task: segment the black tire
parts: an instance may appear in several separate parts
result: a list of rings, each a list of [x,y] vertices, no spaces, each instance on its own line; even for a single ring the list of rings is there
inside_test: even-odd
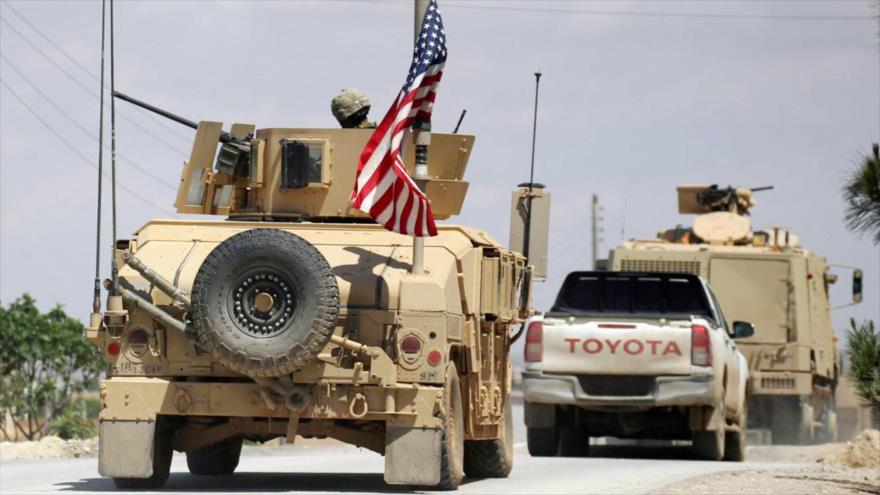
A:
[[[243,440],[240,438],[232,438],[207,446],[186,453],[187,465],[191,474],[196,475],[232,475],[239,463]]]
[[[697,431],[693,432],[693,448],[697,457],[701,459],[713,461],[720,461],[725,457],[726,435],[723,426],[717,430],[711,431]]]
[[[334,330],[339,312],[339,292],[337,282],[327,261],[314,246],[294,234],[276,229],[260,228],[241,232],[221,242],[206,258],[195,277],[192,293],[192,317],[199,341],[223,364],[232,370],[254,377],[269,377],[285,375],[310,363],[325,346]]]
[[[450,362],[447,367],[446,386],[444,390],[444,426],[441,439],[441,478],[436,488],[442,490],[454,490],[459,486],[464,477],[464,417],[460,382],[455,364]]]
[[[513,445],[512,404],[508,396],[504,415],[501,425],[501,433],[499,439],[491,440],[479,440],[465,441],[464,472],[468,477],[481,478],[507,478],[512,470],[513,460]]]
[[[573,412],[568,425],[564,427],[560,430],[559,441],[559,452],[561,456],[568,457],[586,457],[589,453],[589,436],[587,428],[579,420],[577,413]]]
[[[153,474],[148,478],[126,478],[114,477],[113,481],[117,488],[128,490],[139,490],[154,489],[162,487],[166,482],[170,474],[170,469],[173,453],[173,445],[174,431],[163,426],[161,421],[157,421],[156,429],[154,434],[153,455]]]
[[[747,402],[744,399],[740,416],[737,419],[737,424],[739,428],[739,432],[726,432],[725,437],[725,442],[724,461],[742,462],[745,458],[746,442],[746,432],[748,423],[747,414]]]
[[[527,427],[527,443],[529,454],[534,457],[551,457],[557,454],[559,447],[559,430],[554,426],[552,427]]]

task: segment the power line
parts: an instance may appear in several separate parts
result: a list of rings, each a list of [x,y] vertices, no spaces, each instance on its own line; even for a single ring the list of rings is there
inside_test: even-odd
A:
[[[87,86],[74,76],[49,55],[35,44],[5,19],[0,16],[0,22],[10,29],[22,39],[27,44],[36,51],[72,81],[94,97],[99,100],[103,96],[97,94],[93,89]],[[121,115],[124,119],[146,134],[147,134],[163,144],[172,151],[183,156],[188,156],[187,153],[171,144],[159,136],[155,134],[125,115]]]
[[[800,21],[857,21],[874,20],[871,16],[838,15],[806,15],[784,14],[750,14],[716,13],[672,12],[650,11],[622,11],[568,8],[542,7],[525,7],[461,4],[447,4],[443,8],[450,8],[495,11],[543,13],[552,13],[635,17],[652,18],[681,18],[714,19],[765,20]]]
[[[18,68],[4,56],[0,52],[0,59],[4,62],[38,94],[69,121],[83,132],[94,140],[99,141],[98,137],[69,114],[36,85]],[[171,184],[130,160],[120,155],[117,156],[137,170],[175,192],[177,190],[177,186]]]
[[[27,17],[12,6],[9,2],[5,2],[6,6],[27,25],[43,39],[52,46],[69,61],[79,68],[84,73],[97,82],[101,82],[98,77],[68,53],[47,35],[30,21]],[[177,130],[169,126],[163,121],[152,115],[146,115],[156,123],[168,131],[173,136],[190,145],[190,139],[184,137],[177,133]]]
[[[63,144],[67,147],[92,168],[97,170],[98,168],[91,159],[87,157],[69,142],[62,134],[57,131],[16,92],[8,85],[4,79],[0,78],[0,84],[4,88],[33,116],[45,127]],[[135,198],[167,215],[174,215],[176,214],[162,207],[156,205],[133,190],[120,184],[120,188],[124,190]]]

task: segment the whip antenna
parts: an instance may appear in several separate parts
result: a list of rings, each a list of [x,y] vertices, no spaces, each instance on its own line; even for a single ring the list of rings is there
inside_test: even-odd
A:
[[[103,147],[104,113],[104,75],[105,53],[105,32],[106,0],[102,0],[101,45],[100,81],[99,130],[99,140],[97,190],[96,239],[95,266],[94,292],[93,299],[93,314],[99,314],[101,310],[100,258],[101,244],[102,204]]]
[[[530,247],[531,221],[532,215],[532,201],[534,178],[535,148],[536,142],[537,115],[538,109],[539,84],[542,73],[539,71],[535,73],[535,95],[533,121],[533,129],[531,155],[530,172],[528,187],[528,194],[526,200],[527,211],[526,212],[526,219],[524,231],[524,236],[523,253],[528,262]]]
[[[115,296],[119,294],[118,268],[115,253],[117,241],[117,210],[116,145],[115,108],[115,98],[110,98],[111,116],[111,186],[112,194],[112,238],[113,242],[111,252],[111,270],[112,284],[110,290],[111,295]],[[114,19],[114,1],[110,0],[110,86],[111,94],[115,92]]]

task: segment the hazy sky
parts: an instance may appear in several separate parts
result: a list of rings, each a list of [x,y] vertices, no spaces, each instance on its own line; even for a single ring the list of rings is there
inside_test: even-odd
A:
[[[461,131],[478,135],[466,178],[472,185],[461,216],[453,221],[478,227],[507,242],[509,191],[528,174],[535,69],[543,71],[535,180],[546,183],[553,196],[549,280],[536,289],[536,306],[546,310],[566,272],[589,266],[589,197],[597,192],[605,209],[603,253],[625,238],[654,236],[657,230],[692,221],[677,214],[675,184],[701,182],[749,186],[776,185],[775,191],[760,194],[752,219],[757,227],[786,226],[799,235],[803,244],[828,257],[830,263],[863,267],[866,279],[864,304],[834,311],[835,327],[842,330],[849,317],[878,319],[880,309],[880,248],[844,229],[840,189],[845,176],[880,133],[878,25],[869,1],[605,1],[557,2],[440,0],[448,35],[449,56],[434,115],[435,130],[451,130],[462,108],[469,110]],[[117,1],[117,89],[194,120],[255,123],[259,127],[335,127],[328,101],[341,87],[362,87],[373,99],[374,119],[382,116],[401,85],[411,55],[412,1],[309,1],[220,2]],[[27,291],[44,307],[60,302],[74,316],[85,319],[90,309],[94,254],[98,97],[100,3],[91,1],[67,2],[19,1],[0,4],[0,80],[0,299],[5,304]],[[147,199],[146,203],[120,189],[119,232],[123,239],[152,217],[167,216],[193,131],[172,122],[156,120],[120,101],[118,109],[119,184]],[[831,293],[834,306],[849,302],[849,271],[838,268],[841,280]],[[20,103],[20,97],[57,135]]]

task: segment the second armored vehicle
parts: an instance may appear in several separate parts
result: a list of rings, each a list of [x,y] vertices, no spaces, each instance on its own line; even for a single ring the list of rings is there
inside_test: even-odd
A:
[[[610,270],[650,272],[686,272],[701,276],[709,282],[730,320],[751,321],[756,327],[754,336],[737,341],[749,364],[749,418],[751,427],[771,430],[773,441],[779,443],[800,443],[822,438],[832,440],[836,437],[837,425],[834,397],[839,375],[838,354],[831,322],[828,286],[837,280],[824,258],[799,245],[795,235],[781,227],[753,232],[748,213],[755,203],[752,190],[740,188],[721,188],[711,185],[683,185],[678,188],[679,213],[698,214],[691,228],[677,228],[660,232],[657,239],[629,241],[612,250],[608,264]],[[854,272],[854,300],[861,300],[861,271]]]

